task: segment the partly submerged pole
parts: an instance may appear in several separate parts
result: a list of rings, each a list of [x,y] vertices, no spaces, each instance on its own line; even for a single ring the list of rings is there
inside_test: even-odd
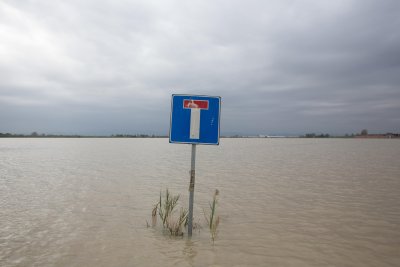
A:
[[[195,175],[195,168],[196,148],[196,144],[192,144],[191,157],[191,165],[190,176],[189,195],[189,205],[188,224],[188,236],[190,237],[192,236],[193,222],[193,209],[194,195]]]

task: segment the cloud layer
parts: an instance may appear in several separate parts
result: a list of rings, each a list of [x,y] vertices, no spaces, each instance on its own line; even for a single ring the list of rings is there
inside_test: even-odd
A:
[[[344,1],[148,1],[4,1],[0,2],[0,132],[31,132],[95,134],[128,133],[146,133],[167,134],[169,125],[170,99],[171,93],[222,95],[223,103],[221,129],[223,134],[296,134],[309,132],[344,133],[358,132],[365,127],[371,132],[400,131],[400,17],[400,2],[394,0],[378,1],[348,0]]]

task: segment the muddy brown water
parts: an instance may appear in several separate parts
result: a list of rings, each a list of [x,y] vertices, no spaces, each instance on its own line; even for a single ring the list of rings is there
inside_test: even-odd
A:
[[[169,144],[167,139],[6,139],[0,140],[0,266],[400,266],[400,140],[312,139],[222,139],[220,146],[199,146],[197,150],[194,221],[203,228],[194,230],[192,238],[172,238],[164,234],[159,226],[154,228],[146,226],[146,220],[151,222],[151,209],[157,201],[160,191],[168,188],[172,193],[181,195],[181,205],[187,208],[190,164],[190,145]],[[219,189],[220,193],[217,211],[221,219],[217,238],[213,244],[205,225],[204,212],[208,207],[215,189]]]

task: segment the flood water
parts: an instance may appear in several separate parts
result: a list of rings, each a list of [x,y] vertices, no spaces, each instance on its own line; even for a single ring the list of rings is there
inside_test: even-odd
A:
[[[191,145],[169,144],[167,139],[4,139],[0,140],[0,266],[314,266],[400,266],[400,140],[322,139],[222,139],[220,146],[197,146],[194,222],[204,228],[194,230],[192,238],[183,237],[173,238],[163,233],[161,226],[147,227],[146,221],[151,222],[151,211],[158,199],[160,191],[168,188],[172,193],[181,195],[180,205],[187,208]],[[213,243],[203,217],[216,188],[220,192],[217,209],[220,219],[217,238]]]

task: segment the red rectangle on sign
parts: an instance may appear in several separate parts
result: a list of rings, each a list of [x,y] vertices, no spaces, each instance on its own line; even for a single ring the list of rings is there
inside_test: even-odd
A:
[[[207,100],[193,100],[185,99],[183,102],[183,107],[186,108],[193,108],[204,109],[208,109],[208,104],[209,104]]]

